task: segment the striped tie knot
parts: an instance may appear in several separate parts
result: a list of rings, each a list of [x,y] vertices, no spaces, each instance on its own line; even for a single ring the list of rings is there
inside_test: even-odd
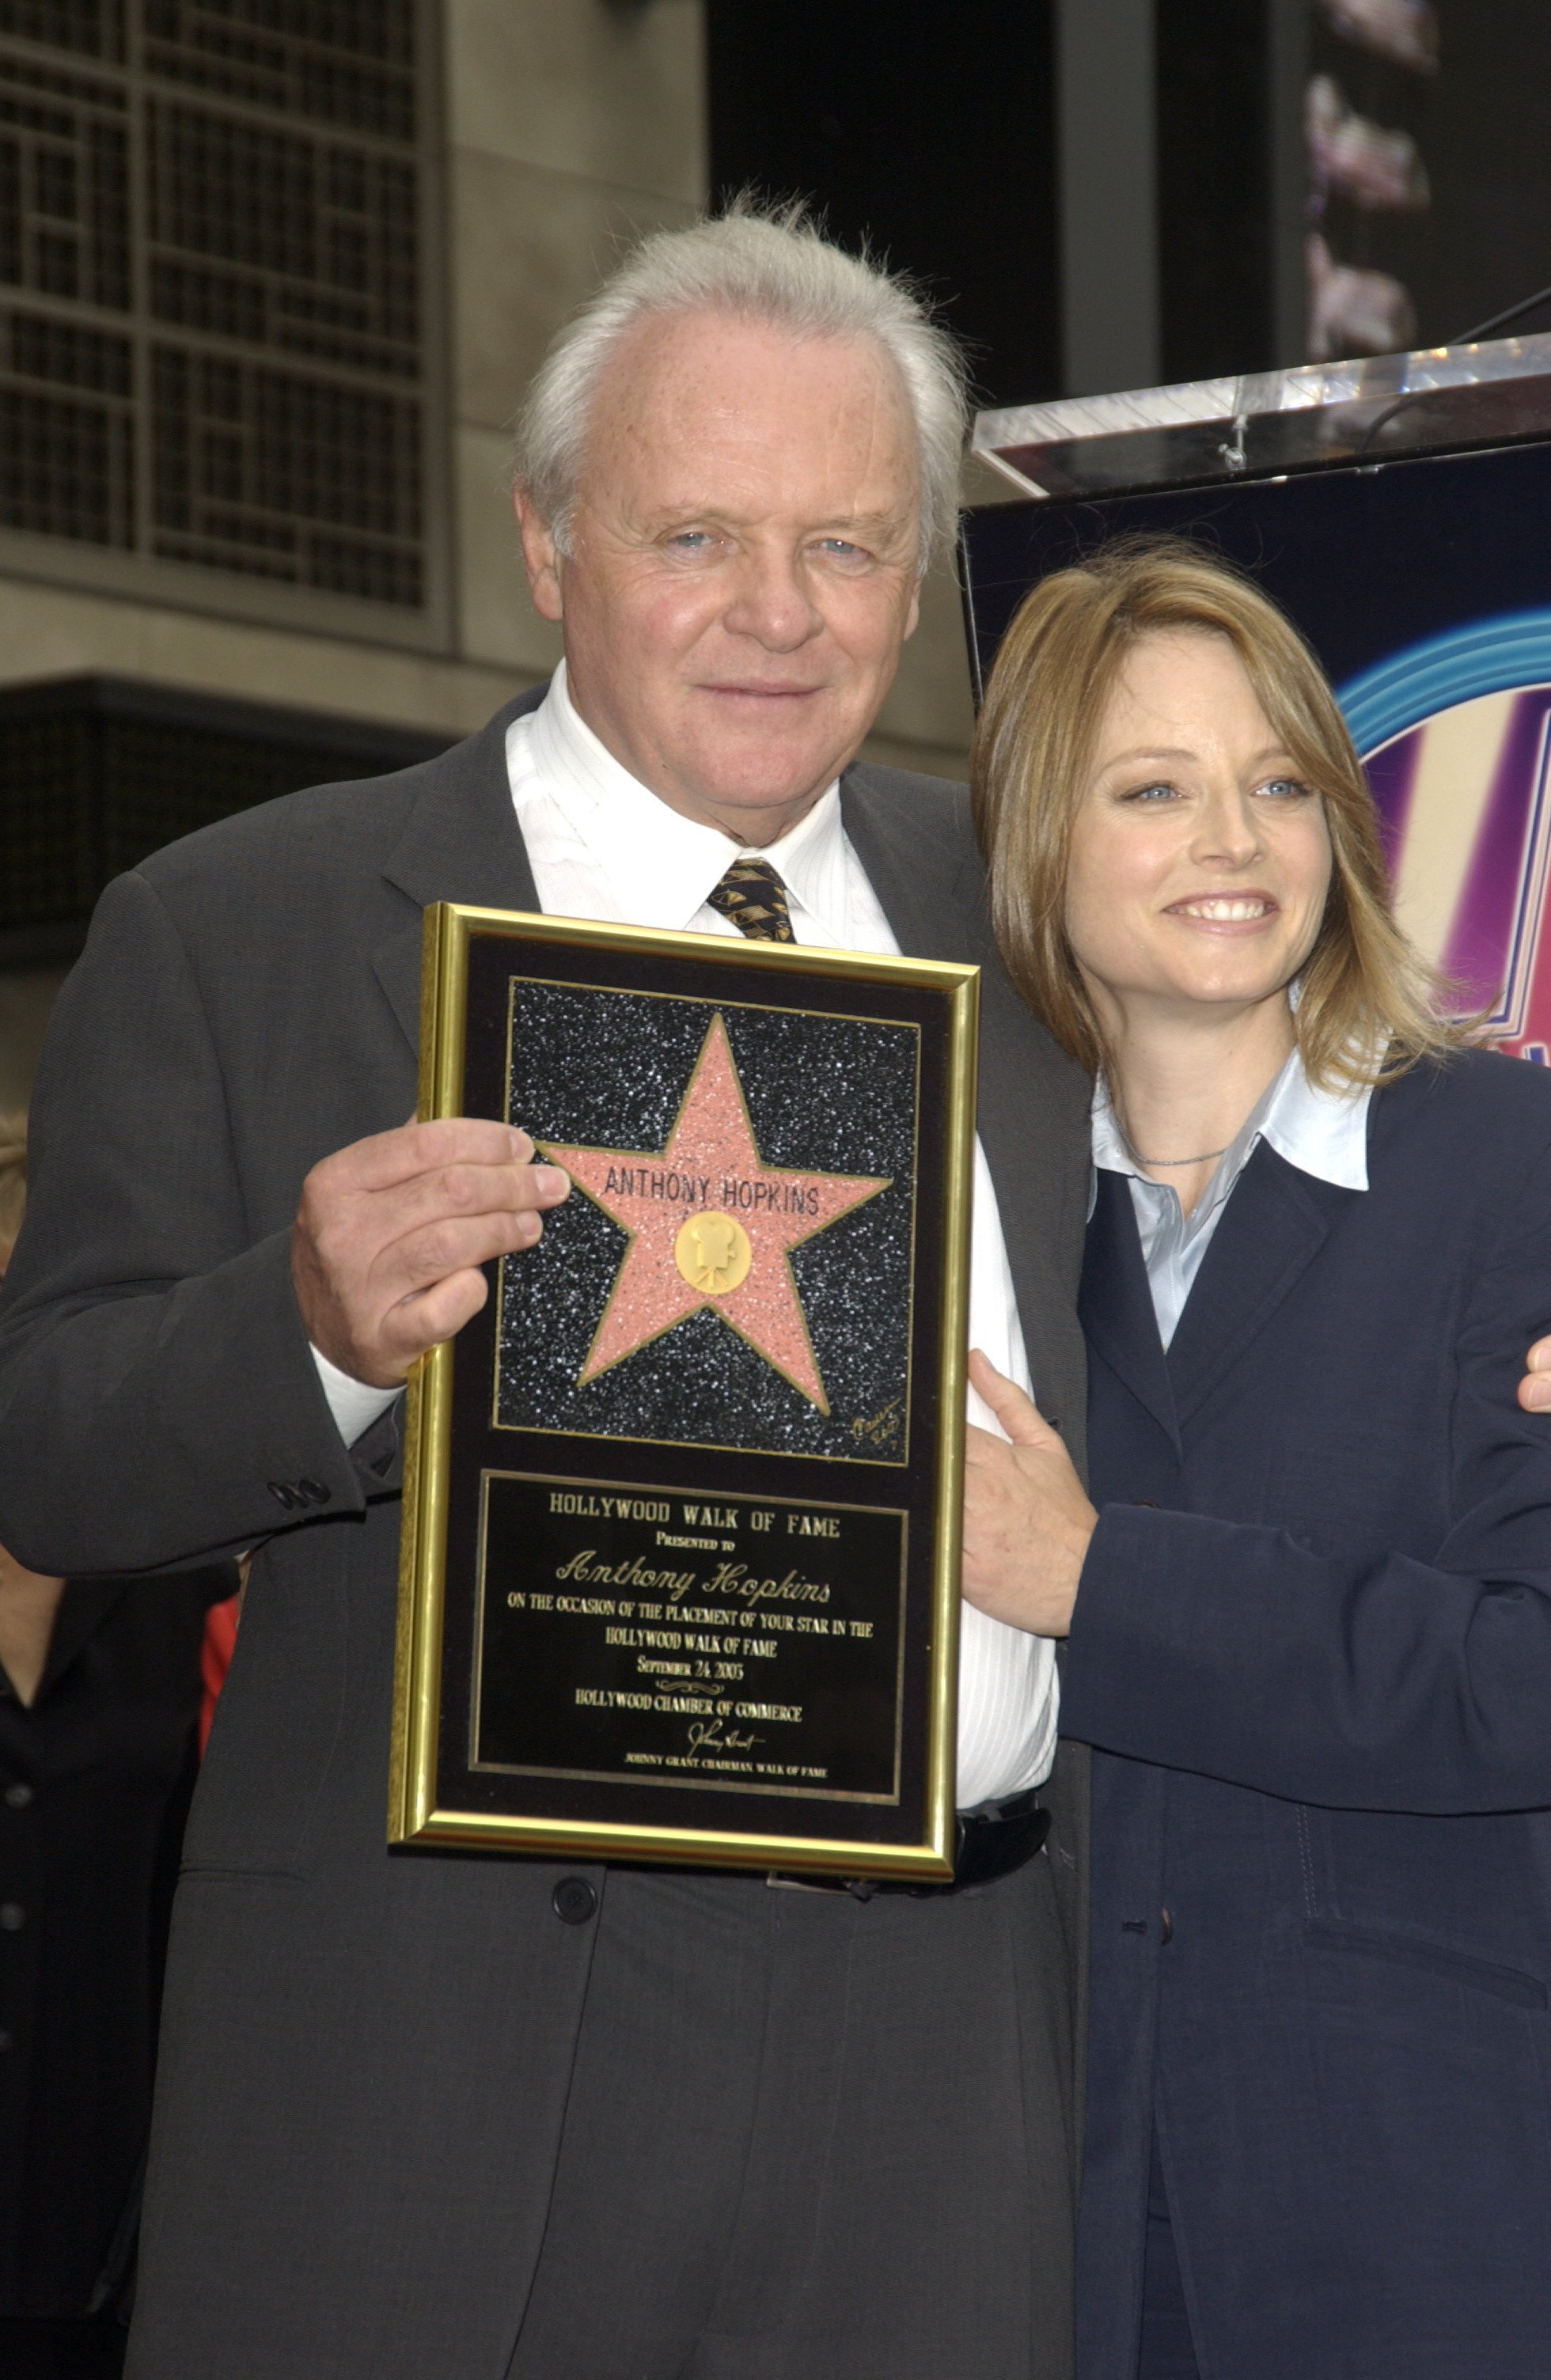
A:
[[[765,858],[746,857],[734,861],[708,896],[709,905],[728,917],[747,938],[793,944],[795,940],[790,918],[786,885],[777,869]]]

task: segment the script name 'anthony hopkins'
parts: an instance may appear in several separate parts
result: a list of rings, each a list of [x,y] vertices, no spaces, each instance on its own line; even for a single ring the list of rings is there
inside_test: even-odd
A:
[[[639,1555],[611,1562],[599,1560],[595,1548],[581,1549],[554,1571],[556,1580],[594,1585],[626,1586],[655,1592],[676,1603],[693,1588],[751,1604],[771,1601],[829,1603],[831,1594],[830,1585],[805,1579],[790,1569],[782,1578],[751,1576],[746,1562],[719,1562],[709,1579],[703,1581],[696,1572],[674,1572],[646,1568]]]

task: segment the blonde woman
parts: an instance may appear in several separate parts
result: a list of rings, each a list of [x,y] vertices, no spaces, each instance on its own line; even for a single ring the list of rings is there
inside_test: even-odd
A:
[[[1338,708],[1306,647],[1255,588],[1203,554],[1173,544],[1115,549],[1035,589],[1002,645],[978,734],[975,791],[1003,950],[1015,980],[1069,1051],[1094,1070],[1095,1192],[1083,1304],[1091,1360],[1091,1499],[1028,1401],[976,1357],[979,1384],[1016,1442],[973,1439],[965,1592],[994,1616],[1068,1641],[1062,1727],[1096,1747],[1092,2023],[1080,2322],[1084,2380],[1523,2380],[1547,2364],[1551,2299],[1551,1433],[1514,1402],[1524,1346],[1551,1320],[1551,1080],[1544,1070],[1467,1047],[1434,1016],[1426,971],[1393,925],[1373,804]]]

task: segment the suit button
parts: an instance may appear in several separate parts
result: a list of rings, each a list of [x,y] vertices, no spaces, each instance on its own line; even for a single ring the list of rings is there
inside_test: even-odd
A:
[[[27,1808],[34,1799],[33,1789],[26,1783],[18,1781],[7,1787],[5,1793],[6,1806],[18,1810]]]
[[[1160,1911],[1160,1937],[1162,1944],[1166,1946],[1170,1943],[1173,1937],[1174,1928],[1171,1914],[1166,1907]]]
[[[0,1902],[0,1930],[18,1932],[25,1924],[25,1912],[20,1904],[13,1901]]]
[[[301,1500],[295,1489],[286,1483],[273,1480],[268,1483],[268,1489],[273,1499],[286,1511],[294,1510]]]
[[[551,1896],[551,1904],[557,1916],[567,1925],[578,1925],[587,1922],[594,1913],[597,1904],[597,1894],[592,1885],[582,1876],[567,1876],[556,1884]]]
[[[311,1477],[303,1477],[297,1484],[302,1495],[311,1503],[321,1506],[331,1500],[332,1491],[326,1484]]]

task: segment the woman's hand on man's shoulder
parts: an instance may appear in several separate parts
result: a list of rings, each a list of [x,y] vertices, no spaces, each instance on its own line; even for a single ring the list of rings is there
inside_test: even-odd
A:
[[[1519,1384],[1518,1402],[1524,1410],[1532,1413],[1551,1412],[1551,1335],[1536,1342],[1528,1351],[1525,1372]]]

